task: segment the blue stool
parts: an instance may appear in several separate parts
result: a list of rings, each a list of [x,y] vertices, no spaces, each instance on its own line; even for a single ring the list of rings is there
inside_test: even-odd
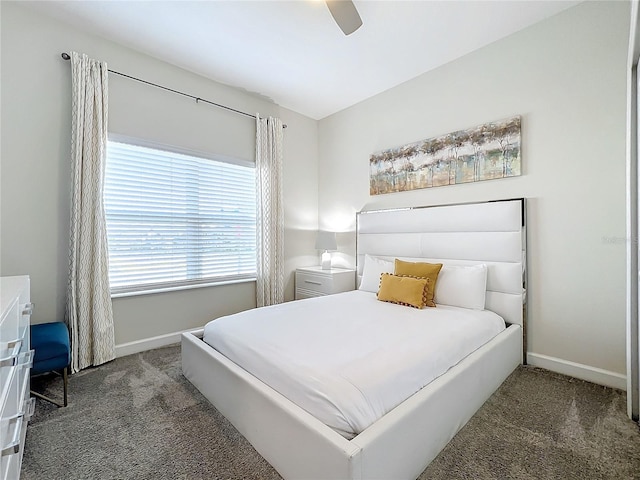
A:
[[[69,334],[66,324],[62,322],[54,322],[50,323],[31,325],[30,329],[31,339],[31,347],[34,351],[34,359],[31,374],[36,375],[44,373],[53,372],[63,375],[63,397],[64,399],[62,404],[37,392],[31,391],[33,395],[44,400],[52,403],[60,407],[67,407],[68,370],[71,360],[71,356]]]

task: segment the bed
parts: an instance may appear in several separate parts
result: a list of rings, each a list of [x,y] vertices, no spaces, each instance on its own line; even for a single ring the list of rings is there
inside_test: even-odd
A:
[[[182,334],[182,357],[183,373],[252,444],[256,449],[286,479],[415,479],[439,452],[518,365],[523,362],[526,276],[525,199],[445,206],[366,212],[357,214],[356,251],[358,276],[362,277],[366,255],[382,260],[400,258],[410,261],[440,262],[449,267],[469,267],[486,265],[485,309],[502,317],[507,325],[490,339],[418,391],[360,430],[345,433],[332,428],[244,369],[202,340],[205,329]],[[311,304],[319,298],[294,302],[296,307],[304,302]],[[361,292],[340,295],[357,295]]]

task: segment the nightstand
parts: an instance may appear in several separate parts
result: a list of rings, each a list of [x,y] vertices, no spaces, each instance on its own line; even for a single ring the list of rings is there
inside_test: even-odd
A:
[[[354,290],[355,288],[355,270],[351,269],[337,268],[333,268],[324,270],[319,266],[296,268],[295,285],[295,300],[321,296]]]

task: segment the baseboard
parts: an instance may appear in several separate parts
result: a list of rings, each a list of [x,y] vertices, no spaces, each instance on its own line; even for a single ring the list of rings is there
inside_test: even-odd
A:
[[[626,391],[627,386],[626,375],[624,375],[610,371],[549,356],[527,352],[527,363],[531,365],[549,370],[558,373],[570,376],[601,385],[615,388]]]
[[[192,328],[190,329],[171,333],[116,345],[115,348],[117,358],[145,351],[169,345],[180,342],[182,333],[189,332],[198,329],[196,328]]]

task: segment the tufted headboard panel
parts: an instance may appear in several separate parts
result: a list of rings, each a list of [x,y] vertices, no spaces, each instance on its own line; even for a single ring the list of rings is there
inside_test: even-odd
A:
[[[488,268],[486,308],[501,315],[507,323],[523,325],[526,287],[526,260],[525,199],[514,199],[488,202],[388,210],[366,211],[357,213],[357,271],[361,277],[365,254],[389,259],[398,258],[406,260],[435,262],[455,266],[486,264]]]

